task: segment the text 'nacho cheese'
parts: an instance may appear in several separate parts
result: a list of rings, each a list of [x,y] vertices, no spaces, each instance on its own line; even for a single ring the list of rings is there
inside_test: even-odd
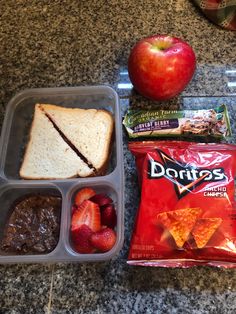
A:
[[[229,267],[236,267],[236,215],[235,188],[234,181],[236,169],[236,145],[226,144],[180,142],[174,141],[148,141],[144,142],[129,142],[129,149],[135,155],[141,189],[141,200],[132,237],[128,263],[134,265],[176,267],[187,267],[197,265],[207,265]]]

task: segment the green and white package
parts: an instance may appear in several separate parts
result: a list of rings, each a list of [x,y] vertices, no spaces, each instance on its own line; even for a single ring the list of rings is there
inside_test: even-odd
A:
[[[127,131],[130,138],[146,137],[177,136],[183,136],[187,135],[198,136],[207,136],[224,138],[232,135],[230,125],[227,108],[224,104],[214,109],[188,110],[133,110],[135,109],[128,110],[124,118],[123,123]]]

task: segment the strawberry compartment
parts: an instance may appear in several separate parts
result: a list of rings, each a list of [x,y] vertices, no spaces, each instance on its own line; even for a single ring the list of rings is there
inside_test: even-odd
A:
[[[122,236],[123,224],[122,226],[123,213],[121,204],[121,200],[114,186],[108,182],[103,183],[91,182],[90,184],[86,183],[75,185],[70,192],[68,196],[70,200],[68,208],[66,233],[67,237],[66,246],[69,252],[75,256],[81,256],[88,254],[91,258],[98,255],[116,251],[122,241]],[[104,229],[108,230],[108,237],[112,232],[109,230],[113,230],[116,235],[116,239],[114,241],[114,235],[112,241],[112,246],[108,249],[104,251],[101,251],[91,244],[91,234],[93,238],[103,232]],[[105,226],[102,219],[104,212],[110,206],[114,207],[116,215],[116,221],[115,225]],[[82,200],[82,202],[76,206],[75,203],[78,198],[78,191],[80,193],[87,190],[87,188],[93,190],[96,194],[91,196],[88,194],[89,199]],[[77,240],[84,241],[84,245],[78,249]]]

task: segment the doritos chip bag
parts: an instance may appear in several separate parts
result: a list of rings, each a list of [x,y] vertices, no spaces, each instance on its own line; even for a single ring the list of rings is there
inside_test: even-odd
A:
[[[136,158],[136,162],[141,190],[141,200],[132,237],[128,263],[134,265],[173,267],[188,267],[198,265],[204,265],[228,267],[236,267],[236,208],[234,179],[236,170],[236,145],[226,144],[217,144],[195,143],[178,141],[148,141],[144,142],[130,142],[129,148]]]

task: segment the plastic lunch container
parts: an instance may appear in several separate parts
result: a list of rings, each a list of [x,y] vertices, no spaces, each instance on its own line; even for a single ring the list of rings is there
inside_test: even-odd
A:
[[[2,134],[0,144],[0,202],[1,206],[0,227],[0,242],[2,239],[5,225],[9,217],[12,203],[18,198],[31,193],[37,193],[54,195],[61,195],[62,199],[62,203],[60,225],[60,234],[58,243],[55,249],[51,252],[46,254],[16,255],[9,254],[0,250],[0,263],[41,262],[66,262],[101,261],[110,259],[119,252],[123,244],[124,224],[124,219],[123,190],[124,186],[123,171],[123,152],[121,120],[118,95],[113,89],[107,86],[95,86],[85,87],[56,88],[48,88],[25,90],[16,95],[8,104],[2,130]],[[107,109],[113,114],[115,122],[115,131],[111,155],[107,172],[104,176],[58,180],[24,180],[19,178],[19,171],[29,134],[34,111],[34,107],[36,103],[45,103],[54,104],[65,107],[72,107],[102,109]],[[106,193],[113,199],[117,214],[117,228],[116,226],[117,239],[116,243],[110,251],[105,253],[81,254],[74,251],[70,239],[71,210],[75,193],[83,187],[91,187],[98,193]]]

